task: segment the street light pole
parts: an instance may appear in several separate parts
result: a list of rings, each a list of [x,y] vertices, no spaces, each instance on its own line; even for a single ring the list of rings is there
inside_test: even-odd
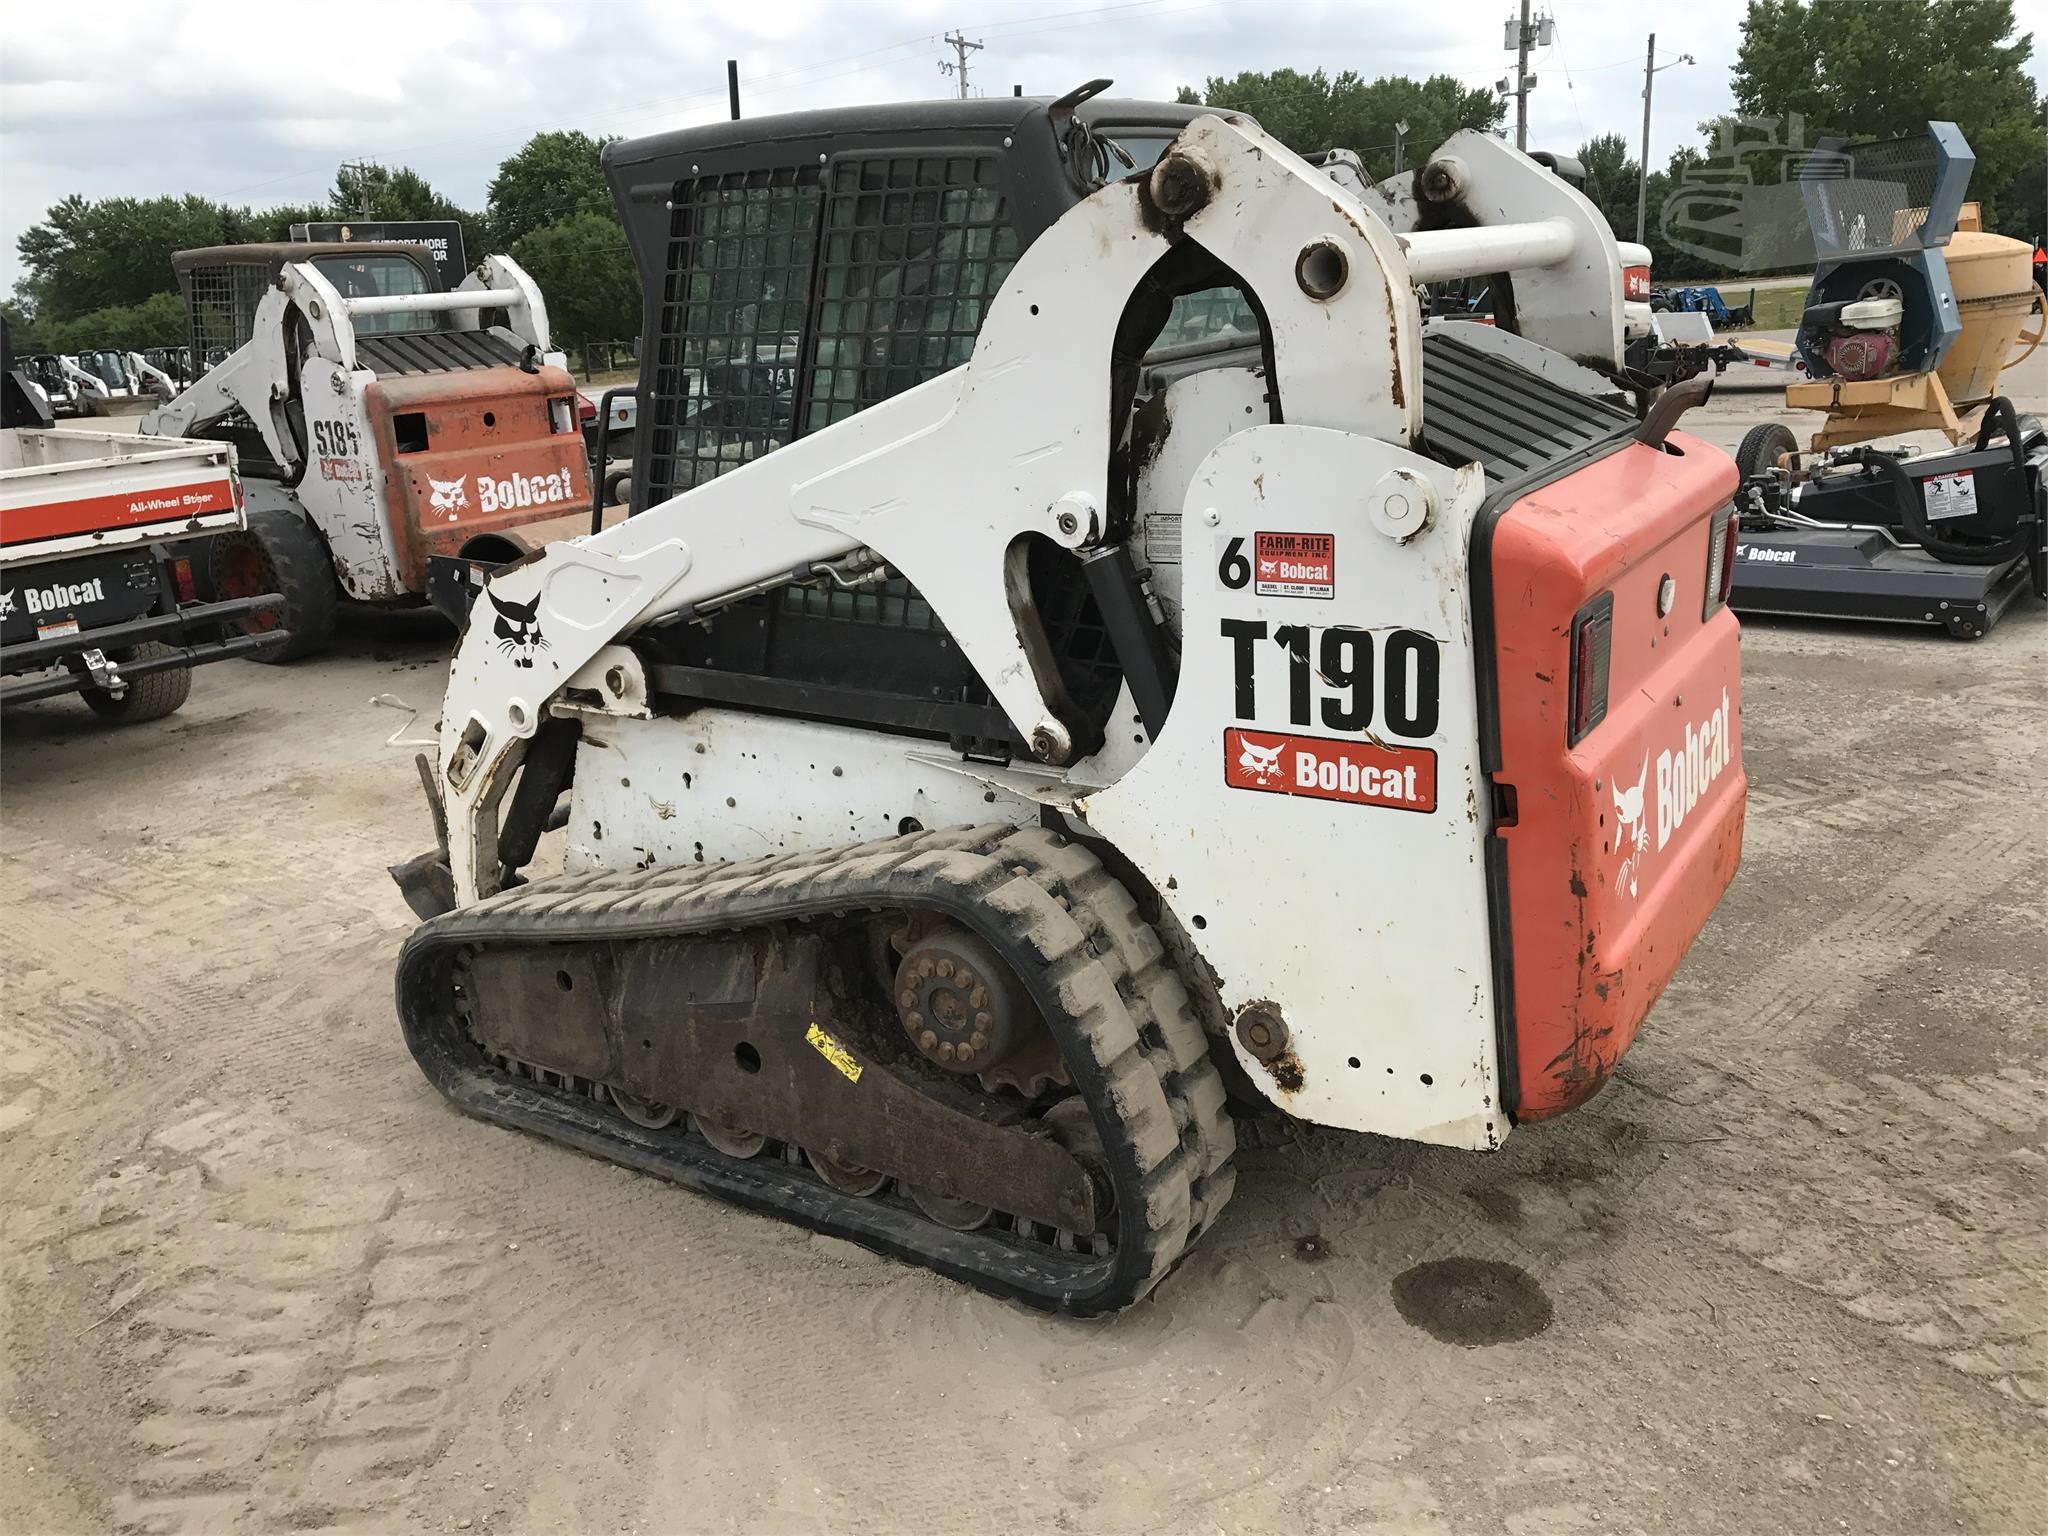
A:
[[[1695,61],[1688,52],[1660,67],[1655,62],[1656,35],[1649,34],[1646,59],[1642,137],[1639,167],[1639,189],[1635,241],[1640,245],[1645,239],[1647,188],[1652,96],[1655,72]]]

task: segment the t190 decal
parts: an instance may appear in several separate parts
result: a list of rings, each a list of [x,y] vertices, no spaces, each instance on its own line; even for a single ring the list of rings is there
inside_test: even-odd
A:
[[[1318,628],[1302,625],[1269,626],[1264,620],[1221,619],[1220,633],[1233,647],[1234,716],[1243,721],[1278,723],[1282,717],[1290,726],[1425,738],[1436,735],[1440,711],[1441,646],[1431,636],[1404,628],[1381,633],[1347,626]]]

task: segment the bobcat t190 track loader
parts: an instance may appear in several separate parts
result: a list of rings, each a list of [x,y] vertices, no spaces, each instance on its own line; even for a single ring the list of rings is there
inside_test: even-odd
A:
[[[1598,1091],[1735,871],[1742,831],[1737,624],[1723,604],[1732,464],[1670,423],[1699,384],[1638,416],[1618,404],[1623,272],[1602,217],[1565,182],[1485,134],[1458,134],[1399,186],[1349,192],[1241,116],[1069,97],[931,104],[755,120],[611,147],[606,157],[648,294],[634,516],[490,578],[454,659],[431,793],[439,845],[393,870],[422,921],[398,962],[397,1003],[417,1062],[458,1107],[1051,1309],[1096,1314],[1142,1297],[1221,1211],[1234,1179],[1226,1087],[1317,1123],[1479,1150]],[[1422,326],[1419,283],[1508,272],[1517,327]],[[566,869],[542,874],[536,852],[549,825],[564,826]]]

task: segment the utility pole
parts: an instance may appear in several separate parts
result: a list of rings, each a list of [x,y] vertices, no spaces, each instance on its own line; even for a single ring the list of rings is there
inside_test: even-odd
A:
[[[1517,35],[1516,96],[1516,148],[1526,152],[1527,144],[1527,101],[1529,82],[1527,67],[1532,36],[1530,0],[1522,0],[1520,8],[1520,21]]]
[[[1531,18],[1531,0],[1521,0],[1519,19],[1511,17],[1505,22],[1504,47],[1517,53],[1513,78],[1502,77],[1496,88],[1501,97],[1512,95],[1516,102],[1516,147],[1527,152],[1527,97],[1538,81],[1528,70],[1529,54],[1532,46],[1549,46],[1554,38],[1554,19],[1547,14]]]
[[[1393,169],[1393,175],[1398,176],[1403,172],[1403,158],[1404,138],[1410,125],[1404,120],[1394,123],[1395,135]]]
[[[737,122],[741,117],[738,64],[736,59],[727,59],[727,76],[729,95],[730,119]]]
[[[1652,94],[1655,74],[1661,69],[1694,62],[1692,54],[1684,54],[1660,67],[1655,62],[1655,33],[1649,35],[1646,57],[1642,137],[1639,167],[1639,189],[1635,241],[1640,245],[1644,240],[1646,225],[1646,210]]]
[[[339,168],[340,178],[345,182],[350,172],[354,174],[354,180],[359,206],[359,217],[366,221],[373,217],[369,174],[372,166],[364,162],[343,162]],[[337,211],[346,212],[345,208]]]
[[[955,50],[958,62],[941,61],[938,66],[942,73],[957,75],[960,99],[964,100],[969,98],[969,73],[968,56],[971,52],[981,50],[986,45],[980,41],[969,41],[957,32],[945,35],[943,41]]]

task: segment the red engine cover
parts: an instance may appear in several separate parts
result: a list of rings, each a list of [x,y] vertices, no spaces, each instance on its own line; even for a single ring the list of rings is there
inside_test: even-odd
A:
[[[1740,752],[1739,628],[1727,608],[1704,615],[1714,513],[1726,505],[1738,479],[1728,456],[1696,439],[1674,433],[1670,453],[1634,443],[1523,497],[1498,516],[1490,541],[1501,762],[1494,779],[1516,811],[1495,830],[1505,850],[1517,1119],[1539,1119],[1573,1108],[1601,1088],[1735,873],[1742,840],[1746,787]],[[1569,742],[1573,618],[1605,592],[1613,598],[1606,716],[1575,744]]]
[[[1858,382],[1882,377],[1891,366],[1895,350],[1895,340],[1889,332],[1860,332],[1834,335],[1828,341],[1823,352],[1832,372],[1844,380]]]

